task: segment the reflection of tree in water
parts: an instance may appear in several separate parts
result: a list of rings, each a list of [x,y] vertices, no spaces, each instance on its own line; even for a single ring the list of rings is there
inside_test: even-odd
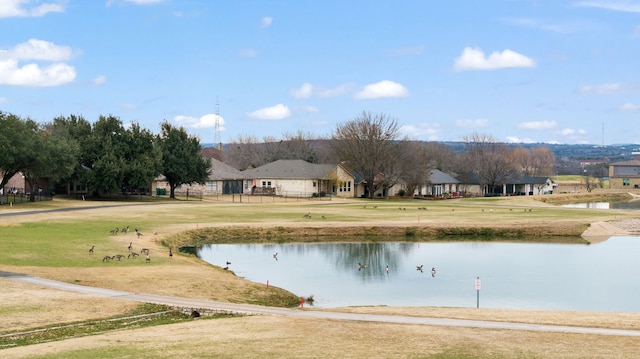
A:
[[[400,266],[404,265],[401,259],[409,254],[416,245],[415,243],[341,243],[337,244],[329,244],[319,246],[318,251],[334,262],[337,269],[341,271],[352,273],[364,281],[385,280],[388,275],[393,275]],[[365,264],[366,268],[359,269],[359,263]],[[384,269],[387,265],[390,269],[388,274]]]

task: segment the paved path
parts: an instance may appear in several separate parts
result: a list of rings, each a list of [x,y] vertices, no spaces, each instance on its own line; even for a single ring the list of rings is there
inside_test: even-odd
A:
[[[640,337],[640,330],[630,330],[533,324],[438,318],[417,317],[390,315],[362,314],[309,310],[270,307],[203,300],[178,297],[134,293],[101,288],[84,286],[50,280],[18,273],[0,271],[0,276],[11,280],[63,290],[148,303],[152,303],[191,308],[197,308],[248,314],[256,314],[325,319],[404,324],[495,329],[520,330],[570,333]]]

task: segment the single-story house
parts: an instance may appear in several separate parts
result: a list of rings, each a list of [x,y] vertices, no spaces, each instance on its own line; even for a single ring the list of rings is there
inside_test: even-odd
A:
[[[419,196],[439,196],[456,193],[459,191],[458,187],[460,183],[459,180],[448,174],[437,169],[430,170],[430,172],[426,183],[418,188],[415,194]]]
[[[630,160],[628,161],[622,161],[609,164],[609,186],[613,189],[640,189],[640,160]]]
[[[488,185],[480,183],[476,177],[470,174],[460,177],[459,190],[468,195],[478,196],[497,195],[495,196],[514,195],[532,195],[549,194],[554,191],[557,185],[551,178],[543,176],[531,177],[533,176],[523,176],[507,180],[491,189]]]
[[[188,190],[192,192],[204,195],[225,194],[239,194],[244,192],[245,184],[245,179],[243,173],[237,169],[220,161],[211,156],[211,167],[209,171],[208,179],[204,185],[197,184],[187,185],[183,185],[176,188],[176,192],[182,193]],[[165,177],[161,175],[154,180],[151,185],[151,190],[153,194],[162,195],[169,194],[170,187]]]
[[[259,167],[243,171],[243,175],[248,180],[244,192],[246,194],[268,194],[284,196],[307,197],[329,194],[345,197],[356,197],[355,176],[341,164],[336,165],[330,164],[316,164],[301,160],[278,160]]]

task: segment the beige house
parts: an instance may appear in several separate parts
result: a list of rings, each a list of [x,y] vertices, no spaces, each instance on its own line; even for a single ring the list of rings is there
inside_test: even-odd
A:
[[[243,193],[246,183],[243,173],[235,168],[220,161],[211,156],[211,167],[209,171],[208,179],[204,185],[199,184],[185,185],[178,186],[176,189],[177,194],[185,195],[188,191],[194,195],[236,194]],[[151,185],[152,194],[159,195],[168,195],[170,191],[170,187],[165,177],[161,175],[154,180]]]
[[[253,169],[248,169],[242,172],[247,181],[244,191],[245,194],[266,194],[290,197],[306,197],[323,196],[327,194],[343,197],[356,197],[355,178],[343,165],[321,164],[315,164],[300,160],[278,160]]]
[[[640,160],[631,160],[629,161],[624,161],[612,163],[609,166],[609,184],[612,189],[640,189]]]

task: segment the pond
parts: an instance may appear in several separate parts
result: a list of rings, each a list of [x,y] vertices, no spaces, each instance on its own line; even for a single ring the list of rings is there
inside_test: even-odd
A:
[[[625,312],[640,312],[640,237],[613,237],[598,244],[561,244],[483,241],[355,243],[252,245],[209,245],[201,247],[198,254],[206,262],[223,267],[230,261],[229,269],[239,276],[255,282],[281,287],[303,297],[314,296],[314,306],[325,308],[351,306],[385,305],[392,306],[434,306],[562,310]],[[480,290],[476,292],[475,281],[480,278]],[[416,266],[423,266],[423,271],[418,270]],[[436,271],[432,276],[432,266]]]

